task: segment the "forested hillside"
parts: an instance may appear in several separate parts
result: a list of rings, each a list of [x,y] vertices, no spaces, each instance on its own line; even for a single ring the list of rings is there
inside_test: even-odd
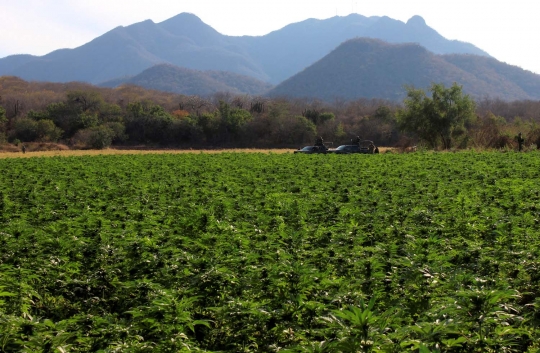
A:
[[[257,96],[218,93],[208,97],[176,94],[127,85],[116,88],[102,88],[82,83],[61,84],[57,83],[28,82],[14,77],[0,77],[0,146],[7,143],[18,144],[32,142],[65,144],[68,148],[105,148],[111,146],[132,146],[190,148],[221,148],[225,147],[294,148],[313,143],[317,135],[323,136],[326,142],[333,142],[333,146],[350,142],[356,136],[373,140],[380,146],[404,146],[423,143],[418,134],[401,130],[396,117],[404,107],[400,103],[378,99],[335,100],[329,103],[314,99],[268,98]],[[485,98],[476,101],[476,115],[454,133],[452,146],[458,148],[515,148],[515,135],[522,131],[526,139],[526,146],[540,145],[540,101],[507,101]]]
[[[330,101],[337,98],[346,99],[354,99],[359,97],[401,100],[405,95],[404,85],[426,88],[434,82],[443,83],[447,85],[457,82],[462,85],[465,92],[478,99],[485,97],[496,97],[508,100],[540,98],[540,75],[503,63],[491,58],[472,55],[436,55],[417,44],[390,44],[376,39],[358,38],[344,43],[331,53],[308,68],[275,87],[269,94],[273,96],[308,97]]]
[[[182,68],[167,64],[161,64],[150,68],[133,77],[108,81],[99,86],[113,88],[123,84],[132,84],[147,88],[152,89],[181,94],[207,96],[220,92],[228,92],[232,94],[239,94],[260,95],[265,93],[273,87],[271,84],[258,80],[254,78],[225,71],[201,71]]]

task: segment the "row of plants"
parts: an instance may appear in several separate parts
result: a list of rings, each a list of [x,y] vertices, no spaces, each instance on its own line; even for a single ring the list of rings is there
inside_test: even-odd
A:
[[[224,154],[138,155],[36,158],[0,160],[0,280],[0,352],[404,352],[536,352],[540,347],[540,238],[540,159],[538,154],[465,152],[363,155]]]

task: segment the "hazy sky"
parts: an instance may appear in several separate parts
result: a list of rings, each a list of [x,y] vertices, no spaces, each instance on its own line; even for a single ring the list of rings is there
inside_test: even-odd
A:
[[[430,0],[233,0],[0,0],[0,58],[14,54],[24,54],[43,55],[57,49],[78,47],[120,25],[125,26],[148,19],[158,23],[183,12],[193,13],[222,34],[231,35],[263,35],[292,23],[311,18],[325,19],[335,16],[345,16],[353,12],[366,16],[387,16],[405,22],[414,15],[421,15],[428,24],[446,38],[469,42],[486,51],[499,60],[540,74],[540,23],[535,0],[454,0],[450,1]]]

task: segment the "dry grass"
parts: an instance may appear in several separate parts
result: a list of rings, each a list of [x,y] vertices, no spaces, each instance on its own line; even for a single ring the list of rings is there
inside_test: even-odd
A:
[[[64,156],[62,157],[77,156],[108,155],[126,155],[149,154],[174,154],[197,153],[211,154],[220,153],[273,153],[277,154],[292,153],[295,149],[192,149],[188,150],[170,149],[154,149],[141,147],[125,148],[111,148],[103,150],[88,150],[78,149],[70,150],[66,145],[52,144],[36,144],[27,144],[27,152],[23,154],[20,148],[12,145],[8,145],[0,146],[0,158],[20,158],[47,157]],[[379,147],[380,153],[397,152],[396,149],[388,147]]]
[[[20,158],[43,157],[47,157],[62,156],[66,157],[70,156],[105,155],[119,155],[152,154],[174,154],[197,153],[213,154],[218,153],[274,153],[278,154],[287,153],[292,153],[293,149],[244,149],[200,150],[174,150],[170,149],[158,150],[146,150],[108,149],[103,150],[67,150],[45,151],[27,151],[24,155],[21,151],[15,152],[10,152],[0,151],[0,158]]]

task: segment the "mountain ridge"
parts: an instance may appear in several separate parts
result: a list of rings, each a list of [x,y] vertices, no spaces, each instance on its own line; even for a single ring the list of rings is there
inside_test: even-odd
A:
[[[201,71],[177,67],[170,64],[158,64],[133,77],[129,77],[121,79],[117,79],[100,84],[99,86],[112,88],[127,84],[131,84],[141,86],[146,88],[181,94],[207,96],[220,92],[226,92],[234,94],[239,94],[262,95],[271,89],[272,85],[251,77],[223,71]]]
[[[392,100],[402,100],[406,93],[404,86],[426,89],[433,83],[442,83],[449,86],[455,82],[463,86],[465,92],[475,98],[481,98],[487,96],[498,97],[506,100],[527,99],[540,99],[540,76],[500,62],[493,58],[462,54],[442,55],[434,54],[418,44],[412,43],[394,44],[368,38],[356,38],[343,43],[328,55],[309,67],[276,86],[269,92],[269,96],[290,96],[304,98],[332,99],[381,98]]]
[[[390,42],[414,41],[437,53],[469,53],[490,56],[485,52],[471,44],[447,40],[432,28],[419,16],[412,18],[406,23],[386,17],[367,17],[357,14],[320,20],[310,19],[291,24],[262,36],[227,36],[220,33],[193,14],[182,13],[158,23],[148,20],[125,26],[119,26],[75,49],[60,49],[42,56],[10,56],[0,59],[0,75],[15,75],[27,80],[59,82],[82,81],[96,84],[120,77],[136,75],[155,65],[164,63],[196,70],[210,70],[229,71],[276,84],[295,74],[325,56],[345,41],[352,38],[370,36]]]

